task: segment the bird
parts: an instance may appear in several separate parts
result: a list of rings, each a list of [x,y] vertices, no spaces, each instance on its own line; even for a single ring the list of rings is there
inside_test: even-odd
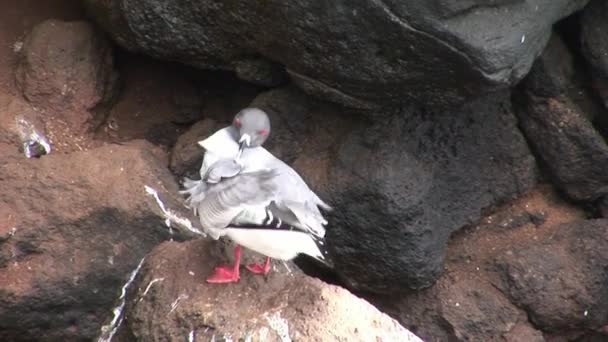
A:
[[[265,264],[253,264],[245,266],[251,273],[266,275],[270,270],[270,258],[288,261],[303,253],[323,262],[326,254],[323,244],[327,222],[320,209],[329,211],[333,208],[315,194],[297,172],[262,146],[270,134],[270,121],[267,113],[258,108],[249,107],[237,112],[231,124],[198,143],[205,151],[200,171],[201,180],[184,179],[184,188],[181,193],[187,195],[186,202],[198,217],[204,230],[215,240],[225,236],[236,242],[233,265],[218,266],[206,281],[210,283],[225,283],[238,282],[240,277],[239,270],[242,246],[266,256]]]

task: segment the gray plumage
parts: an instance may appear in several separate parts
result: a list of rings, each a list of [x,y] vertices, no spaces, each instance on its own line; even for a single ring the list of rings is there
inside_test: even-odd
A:
[[[255,110],[251,112],[243,111],[236,116],[233,125],[220,130],[208,138],[198,143],[206,150],[200,172],[202,180],[196,181],[186,179],[182,193],[187,195],[187,203],[199,217],[202,227],[215,239],[225,235],[245,246],[268,256],[285,260],[293,257],[300,252],[322,259],[321,253],[315,244],[318,239],[324,237],[326,221],[319,208],[332,209],[312,191],[296,171],[256,143],[250,145],[250,141],[260,142],[266,139],[257,135],[266,135],[270,128],[267,122],[258,119],[263,112]],[[266,225],[270,217],[299,229],[294,231],[286,231]]]
[[[203,181],[209,184],[214,184],[220,182],[222,179],[234,177],[241,172],[243,167],[236,160],[232,159],[220,159],[209,167],[205,173],[202,177]]]

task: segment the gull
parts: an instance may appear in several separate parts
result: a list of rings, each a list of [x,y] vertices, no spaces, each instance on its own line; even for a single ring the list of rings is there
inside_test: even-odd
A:
[[[256,274],[267,274],[270,270],[270,259],[290,260],[303,253],[324,262],[323,239],[327,222],[320,209],[331,210],[330,206],[317,196],[296,171],[262,147],[270,133],[270,120],[265,112],[257,108],[245,108],[236,115],[232,123],[199,143],[205,152],[200,172],[201,180],[186,179],[181,193],[187,195],[186,202],[199,218],[201,225],[210,237],[216,240],[224,236],[237,243],[234,252],[235,264],[216,267],[213,275],[206,280],[210,283],[225,283],[238,282],[242,246],[266,256],[264,264],[246,265],[247,269]]]

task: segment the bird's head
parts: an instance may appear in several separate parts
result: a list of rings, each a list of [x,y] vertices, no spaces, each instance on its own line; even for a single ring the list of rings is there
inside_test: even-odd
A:
[[[233,120],[232,125],[236,128],[239,133],[238,141],[239,145],[239,150],[241,153],[243,149],[257,147],[263,145],[270,133],[270,121],[268,115],[262,110],[255,108],[246,108],[237,113]]]

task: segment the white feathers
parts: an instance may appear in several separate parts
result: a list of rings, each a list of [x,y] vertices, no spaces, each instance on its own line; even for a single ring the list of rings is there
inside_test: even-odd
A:
[[[318,207],[330,209],[307,185],[297,172],[262,147],[245,148],[239,157],[243,167],[240,174],[233,179],[215,184],[207,184],[202,181],[187,180],[183,185],[187,188],[180,192],[189,196],[187,202],[199,217],[201,224],[213,238],[225,235],[243,246],[270,257],[282,260],[289,260],[301,253],[307,254],[320,259],[324,258],[310,233],[320,238],[324,236],[326,221]],[[239,146],[231,131],[231,126],[218,131],[208,138],[197,143],[206,150],[200,172],[201,176],[207,173],[208,168],[220,159],[235,159],[239,152]],[[304,231],[288,231],[270,227],[262,229],[246,229],[233,227],[239,225],[263,225],[266,220],[270,223],[274,218]],[[257,173],[261,174],[258,180],[245,179],[241,182],[238,178],[243,175],[253,175]],[[270,178],[262,172],[272,170],[273,174]],[[272,202],[275,206],[274,210],[267,210]]]
[[[318,259],[323,260],[323,255],[311,235],[300,231],[242,228],[226,228],[226,235],[235,242],[257,252],[272,258],[280,260],[291,260],[301,253],[305,254]]]

